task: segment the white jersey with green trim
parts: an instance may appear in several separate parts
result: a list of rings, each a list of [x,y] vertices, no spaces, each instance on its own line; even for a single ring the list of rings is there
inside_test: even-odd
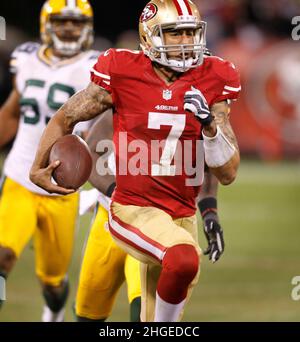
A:
[[[98,52],[91,50],[82,53],[72,58],[61,60],[57,59],[49,63],[44,54],[45,46],[35,43],[25,43],[19,47],[13,52],[11,62],[11,71],[15,74],[17,90],[21,94],[20,107],[21,115],[17,135],[12,148],[5,162],[4,169],[4,174],[34,193],[45,195],[50,194],[33,184],[29,179],[29,172],[33,162],[41,136],[48,122],[53,115],[61,106],[65,102],[74,94],[88,85],[90,77],[90,69],[95,63],[99,54]],[[82,123],[75,127],[74,132],[82,131],[88,128],[88,123]]]

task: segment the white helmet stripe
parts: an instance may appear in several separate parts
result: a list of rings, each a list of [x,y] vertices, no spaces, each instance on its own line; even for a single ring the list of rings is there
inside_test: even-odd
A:
[[[181,9],[183,15],[186,16],[190,15],[190,12],[187,6],[185,1],[183,0],[175,0],[179,5]]]
[[[76,0],[67,0],[67,7],[74,9],[76,8]]]

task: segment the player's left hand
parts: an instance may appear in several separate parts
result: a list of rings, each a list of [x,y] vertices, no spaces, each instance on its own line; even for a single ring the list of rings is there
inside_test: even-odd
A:
[[[208,246],[206,250],[204,251],[204,255],[209,255],[209,260],[210,260],[214,263],[218,260],[224,251],[225,245],[223,235],[223,231],[219,223],[215,219],[211,218],[204,220],[204,232],[208,242]]]
[[[192,90],[186,92],[184,96],[184,110],[188,111],[194,114],[195,116],[200,122],[202,126],[208,126],[213,120],[213,116],[212,116],[207,102],[205,97],[200,90],[197,89],[192,86],[191,88]]]

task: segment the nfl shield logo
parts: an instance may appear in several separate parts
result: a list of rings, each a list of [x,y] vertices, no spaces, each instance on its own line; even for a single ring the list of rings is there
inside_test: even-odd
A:
[[[163,99],[168,100],[170,100],[172,97],[172,91],[170,90],[163,90]]]

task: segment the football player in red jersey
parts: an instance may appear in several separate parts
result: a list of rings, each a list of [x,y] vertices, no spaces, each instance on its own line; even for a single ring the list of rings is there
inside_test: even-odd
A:
[[[114,140],[116,155],[116,188],[113,195],[109,215],[109,229],[116,242],[127,252],[141,261],[142,303],[141,321],[175,321],[179,320],[192,289],[198,280],[201,251],[197,241],[197,228],[195,200],[199,192],[204,170],[204,155],[206,164],[221,183],[227,185],[235,179],[240,160],[237,142],[228,119],[230,100],[237,98],[240,90],[239,76],[233,64],[216,57],[204,57],[206,24],[201,19],[197,8],[190,0],[153,0],[147,4],[140,18],[140,35],[142,51],[134,51],[110,49],[99,58],[91,73],[91,82],[88,87],[68,100],[50,121],[43,135],[30,175],[32,181],[49,192],[64,194],[72,193],[75,189],[65,189],[52,183],[51,176],[59,161],[48,164],[49,151],[54,142],[63,135],[70,133],[77,122],[88,120],[113,107],[114,113]],[[203,137],[203,154],[199,148],[199,138]],[[193,175],[190,167],[195,165]]]
[[[92,154],[94,167],[90,177],[90,182],[98,191],[98,202],[94,220],[86,245],[80,273],[75,306],[77,321],[81,322],[98,321],[105,321],[110,315],[120,286],[126,279],[127,290],[130,307],[130,321],[139,321],[140,317],[141,296],[140,275],[139,269],[140,263],[135,259],[128,255],[115,244],[109,232],[105,229],[108,219],[108,203],[116,184],[114,173],[115,168],[114,155],[109,150],[103,153],[99,147],[104,141],[108,142],[112,140],[113,132],[112,112],[108,111],[102,115],[91,128],[86,139]],[[198,205],[203,218],[204,231],[209,243],[206,253],[210,255],[210,259],[214,262],[218,260],[224,250],[224,244],[223,233],[218,221],[217,210],[217,195],[218,181],[207,169],[205,174],[199,197]],[[111,169],[111,174],[98,177],[99,162],[104,163]],[[95,205],[92,201],[96,200],[93,194],[86,198],[85,208]],[[84,197],[95,189],[84,192]]]

